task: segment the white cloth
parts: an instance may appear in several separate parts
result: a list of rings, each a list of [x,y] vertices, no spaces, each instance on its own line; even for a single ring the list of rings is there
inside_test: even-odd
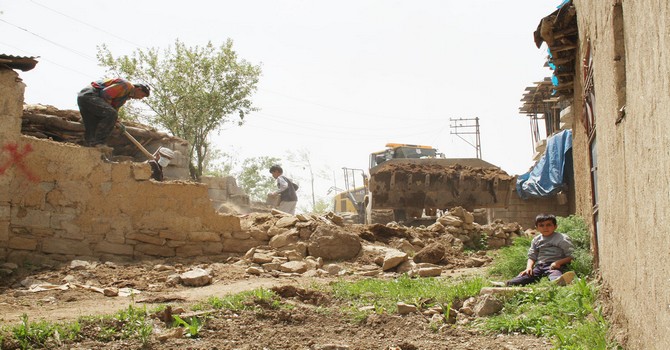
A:
[[[283,201],[279,203],[278,210],[291,214],[295,214],[295,210],[297,202],[298,201]]]

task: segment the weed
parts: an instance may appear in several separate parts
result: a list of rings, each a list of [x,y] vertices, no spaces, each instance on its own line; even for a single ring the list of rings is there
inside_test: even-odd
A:
[[[49,342],[60,342],[61,338],[68,340],[74,340],[78,338],[81,331],[81,327],[79,323],[75,322],[68,324],[51,323],[46,321],[30,322],[27,314],[21,315],[21,323],[11,328],[11,333],[18,342],[21,349],[28,349],[34,346],[43,347],[48,347]],[[0,340],[1,345],[3,340]]]
[[[580,276],[590,276],[593,271],[593,258],[590,249],[590,234],[586,223],[581,217],[574,215],[566,217],[557,217],[558,226],[557,231],[564,233],[568,236],[573,244],[575,249],[573,254],[574,258],[570,265],[570,269]]]
[[[173,315],[174,321],[174,326],[183,326],[187,331],[186,336],[192,338],[197,338],[202,327],[204,323],[197,317],[192,317],[189,322],[188,322],[181,318],[177,315]]]

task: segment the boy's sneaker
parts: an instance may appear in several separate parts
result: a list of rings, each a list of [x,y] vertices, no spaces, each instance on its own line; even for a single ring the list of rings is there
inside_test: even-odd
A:
[[[568,271],[560,276],[558,279],[554,280],[554,284],[555,283],[560,286],[565,286],[571,284],[574,279],[576,275],[573,271]]]
[[[505,287],[506,285],[506,283],[505,282],[495,281],[490,281],[490,284],[495,287]]]

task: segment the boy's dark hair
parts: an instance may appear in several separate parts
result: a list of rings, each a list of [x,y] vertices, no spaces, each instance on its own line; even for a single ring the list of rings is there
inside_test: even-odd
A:
[[[277,165],[272,165],[274,166],[271,166],[269,170],[271,174],[272,173],[276,171],[279,171],[281,175],[283,172],[283,168],[282,170],[281,166]]]
[[[555,215],[551,214],[544,214],[544,213],[536,216],[535,221],[535,226],[539,225],[538,224],[538,223],[546,221],[551,221],[555,227],[557,225],[557,221]]]

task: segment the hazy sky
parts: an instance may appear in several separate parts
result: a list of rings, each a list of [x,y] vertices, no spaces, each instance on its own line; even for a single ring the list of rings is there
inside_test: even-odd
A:
[[[528,118],[517,113],[524,88],[551,74],[544,64],[547,50],[534,47],[533,33],[540,19],[555,10],[561,0],[487,0],[395,1],[391,0],[321,1],[274,0],[216,1],[162,1],[0,0],[0,53],[40,57],[36,69],[19,73],[27,85],[25,103],[51,104],[61,109],[77,109],[76,94],[84,85],[105,75],[95,58],[96,46],[105,43],[115,56],[130,54],[137,48],[166,47],[178,39],[189,45],[205,45],[209,40],[218,45],[231,38],[240,57],[263,67],[258,90],[253,99],[260,112],[249,115],[244,126],[227,128],[213,138],[214,143],[225,152],[233,152],[240,158],[260,156],[286,157],[287,150],[309,150],[315,167],[337,175],[335,179],[321,180],[320,187],[343,186],[341,167],[367,168],[369,152],[381,150],[386,142],[433,145],[450,157],[475,157],[475,149],[451,133],[450,118],[480,118],[482,159],[499,166],[510,174],[525,173],[532,164],[532,149]],[[286,169],[297,177],[306,177],[299,169]],[[472,143],[474,136],[463,135]]]

